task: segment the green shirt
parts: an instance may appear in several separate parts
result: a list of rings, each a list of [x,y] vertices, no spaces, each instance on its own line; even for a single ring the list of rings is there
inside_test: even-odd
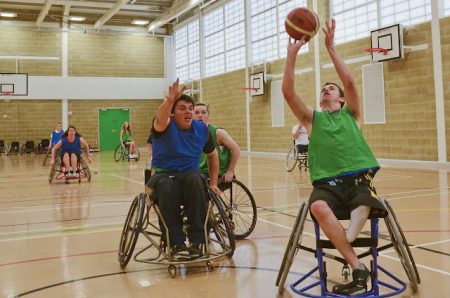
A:
[[[219,146],[217,140],[216,132],[220,127],[212,125],[209,125],[208,128],[211,134],[210,134],[213,138],[213,140],[216,146],[216,150],[218,154],[219,162],[219,177],[223,176],[228,169],[231,161],[231,152],[227,147],[223,146]],[[201,172],[208,175],[208,167],[207,158],[206,154],[203,153],[201,157],[200,164],[200,168]]]
[[[310,172],[310,176],[312,181],[336,177],[368,169],[379,168],[379,165],[363,136],[360,129],[353,116],[346,106],[343,109],[332,113],[326,112],[314,111],[314,115],[308,153],[308,161]]]
[[[131,134],[128,130],[124,130],[122,136],[122,141],[125,142],[132,141],[133,139]]]

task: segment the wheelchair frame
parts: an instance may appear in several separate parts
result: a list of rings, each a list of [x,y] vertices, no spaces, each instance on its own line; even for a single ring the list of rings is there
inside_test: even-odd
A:
[[[132,256],[140,233],[151,243],[138,251],[134,256],[135,261],[144,263],[169,265],[168,272],[173,279],[176,275],[176,265],[192,264],[205,261],[208,271],[213,271],[214,267],[211,261],[224,256],[232,257],[235,247],[235,240],[228,219],[220,201],[215,194],[208,190],[208,201],[207,214],[204,225],[205,235],[205,243],[202,256],[194,259],[184,260],[178,260],[171,254],[168,228],[158,207],[148,193],[142,193],[135,197],[130,208],[123,228],[119,245],[118,258],[121,268],[125,268]],[[163,240],[161,230],[158,223],[158,219],[165,226],[165,237],[166,241]],[[151,247],[156,248],[156,252],[152,254],[148,252]],[[187,230],[186,221],[183,224],[183,230],[187,235]],[[151,219],[152,208],[157,217]],[[210,237],[210,234],[214,234],[215,238]],[[143,256],[146,251],[149,255]]]
[[[294,144],[287,153],[285,161],[285,167],[288,172],[291,172],[295,167],[298,164],[299,171],[301,171],[303,167],[305,172],[306,172],[308,168],[308,153],[306,152],[299,153],[297,148],[295,144]]]
[[[52,167],[50,171],[49,178],[49,183],[52,183],[52,181],[57,180],[63,180],[67,183],[69,183],[69,180],[77,180],[80,184],[82,179],[86,178],[90,183],[91,179],[91,173],[89,168],[83,156],[80,156],[80,160],[78,164],[77,165],[77,169],[78,173],[77,177],[66,179],[66,174],[64,170],[63,169],[62,160],[60,155],[59,155],[55,158],[55,162]]]
[[[136,161],[138,161],[140,157],[140,153],[137,146],[135,148],[136,150],[135,155],[137,152],[137,157],[133,158],[130,158],[129,155],[129,145],[125,145],[123,146],[120,144],[119,143],[114,152],[114,160],[117,161],[122,160],[126,160],[130,161],[132,159]]]
[[[387,201],[381,198],[380,200],[388,211],[388,215],[384,219],[391,238],[391,243],[378,248],[378,218],[370,218],[371,222],[371,238],[357,238],[351,245],[355,247],[370,247],[368,251],[358,255],[358,259],[368,256],[372,256],[371,265],[371,289],[364,293],[353,297],[390,297],[401,293],[406,290],[407,284],[398,278],[378,264],[377,257],[379,252],[389,248],[393,247],[397,253],[409,280],[412,290],[416,292],[420,283],[420,277],[408,244],[393,210]],[[297,216],[279,271],[276,282],[280,295],[284,290],[284,285],[295,256],[299,249],[314,253],[318,261],[318,265],[290,286],[293,291],[298,294],[307,297],[347,297],[342,295],[336,294],[328,291],[327,286],[327,281],[326,262],[324,262],[324,257],[340,262],[344,265],[342,272],[345,278],[350,274],[347,262],[342,257],[329,254],[323,251],[324,248],[334,248],[330,241],[320,239],[320,227],[314,219],[314,224],[316,239],[316,249],[306,247],[301,244],[301,238],[309,207],[307,203],[303,203]],[[306,286],[303,283],[318,270],[321,279]],[[397,284],[395,285],[379,280],[378,275],[378,269]],[[313,294],[308,291],[320,285],[320,295]],[[380,291],[380,285],[392,291],[381,294]]]

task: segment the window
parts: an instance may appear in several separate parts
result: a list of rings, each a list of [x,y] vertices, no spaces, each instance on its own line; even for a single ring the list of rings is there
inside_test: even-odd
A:
[[[445,16],[449,16],[450,14],[450,2],[448,1],[444,1],[444,12]]]
[[[180,80],[180,82],[185,82],[200,79],[200,65],[199,42],[199,23],[198,19],[182,27],[175,30],[174,38],[175,40],[175,61],[176,75]]]
[[[346,42],[364,37],[368,37],[371,31],[379,28],[399,23],[403,25],[410,25],[427,21],[431,19],[431,7],[430,0],[333,0],[331,5],[334,17],[337,24],[335,35],[335,40],[337,44]],[[380,16],[381,24],[378,20],[378,14]]]
[[[216,9],[204,16],[205,48],[205,75],[206,77],[245,67],[245,35],[244,12],[244,1],[239,0],[235,0],[229,2],[223,6]]]
[[[278,10],[276,5],[277,1],[269,0],[250,0],[251,28],[252,35],[251,37],[252,45],[252,62],[257,62],[267,60],[273,60],[287,56],[286,55],[286,49],[288,40],[288,36],[285,30],[284,22],[287,15],[294,7],[306,7],[306,0],[278,0]],[[308,51],[308,46],[302,47],[301,52]]]

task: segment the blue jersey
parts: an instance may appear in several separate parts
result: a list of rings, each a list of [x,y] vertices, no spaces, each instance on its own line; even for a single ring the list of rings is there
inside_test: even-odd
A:
[[[162,170],[173,172],[178,172],[190,170],[199,169],[200,158],[204,147],[208,140],[208,129],[206,125],[199,121],[193,120],[191,126],[188,130],[184,131],[180,129],[172,118],[168,127],[160,136],[152,136],[153,156],[152,163],[152,167]]]
[[[53,130],[51,134],[51,139],[52,141],[51,146],[53,146],[57,144],[61,139],[61,137],[64,133],[64,131],[62,130],[58,132],[59,131]]]
[[[69,142],[68,139],[68,137],[61,139],[62,143],[61,151],[61,155],[65,153],[70,153],[68,152],[74,153],[78,155],[81,155],[81,147],[80,138],[79,136],[75,136],[75,138],[73,142]]]

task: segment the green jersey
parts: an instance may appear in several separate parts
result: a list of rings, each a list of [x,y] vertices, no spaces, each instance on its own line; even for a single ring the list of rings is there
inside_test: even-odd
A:
[[[132,135],[131,134],[128,130],[124,130],[122,136],[122,141],[125,142],[133,141]]]
[[[363,136],[360,129],[353,116],[346,106],[341,110],[330,113],[324,112],[314,111],[314,115],[308,153],[308,161],[311,180],[314,181],[341,176],[362,171],[369,169],[379,168],[379,165]]]
[[[220,127],[212,125],[209,125],[208,128],[211,134],[210,134],[213,138],[213,140],[216,146],[216,150],[218,154],[219,162],[219,177],[223,176],[228,169],[231,161],[231,152],[227,147],[223,146],[219,146],[217,140],[216,132]],[[208,175],[208,167],[207,158],[206,154],[203,153],[201,157],[200,164],[200,168],[201,172]]]

